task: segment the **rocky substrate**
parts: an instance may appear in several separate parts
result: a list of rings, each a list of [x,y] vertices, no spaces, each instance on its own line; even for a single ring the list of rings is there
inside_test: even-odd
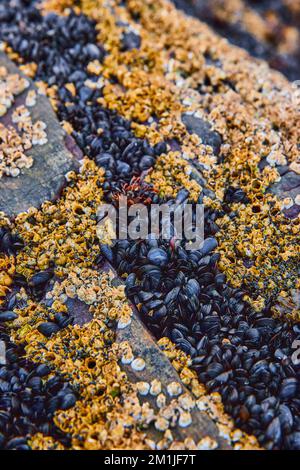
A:
[[[298,0],[212,0],[208,2],[204,0],[173,0],[175,5],[190,15],[194,16],[207,23],[218,33],[234,44],[245,49],[255,57],[265,60],[273,67],[285,75],[292,81],[299,80],[300,62],[299,36],[300,32],[300,4]]]

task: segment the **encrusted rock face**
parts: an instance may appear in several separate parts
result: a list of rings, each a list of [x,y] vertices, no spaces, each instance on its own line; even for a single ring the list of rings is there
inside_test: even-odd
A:
[[[254,56],[267,61],[273,67],[288,77],[292,81],[299,80],[300,60],[300,27],[300,9],[298,0],[270,0],[266,1],[248,0],[207,0],[172,0],[175,5],[190,15],[194,16],[207,23],[218,33],[234,44],[247,50]]]
[[[4,176],[0,179],[0,210],[11,216],[27,210],[31,206],[39,207],[44,201],[53,199],[57,197],[65,183],[65,174],[76,167],[76,159],[66,146],[65,140],[67,135],[61,126],[48,99],[40,94],[37,88],[28,77],[25,77],[30,87],[18,95],[15,102],[5,115],[1,116],[0,121],[6,128],[10,126],[17,127],[13,113],[28,102],[28,91],[35,91],[36,101],[33,107],[28,107],[34,122],[40,122],[46,130],[47,139],[39,145],[35,146],[25,153],[32,160],[32,164],[26,164],[19,169],[15,166],[16,177]],[[4,67],[10,74],[16,74],[24,79],[24,74],[9,60],[5,54],[0,53],[0,67]],[[20,152],[17,148],[11,152]],[[26,137],[30,140],[35,137]],[[9,138],[14,139],[13,134]]]

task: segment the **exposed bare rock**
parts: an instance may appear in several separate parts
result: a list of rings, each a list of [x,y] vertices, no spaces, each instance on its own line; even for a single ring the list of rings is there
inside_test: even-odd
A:
[[[51,200],[57,197],[65,182],[65,174],[76,167],[76,158],[70,151],[71,146],[69,136],[67,146],[65,141],[66,136],[54,112],[48,99],[44,96],[37,94],[37,103],[31,112],[32,116],[35,121],[40,120],[46,123],[47,129],[48,142],[42,146],[36,146],[27,153],[34,158],[34,163],[32,167],[28,169],[23,169],[19,177],[13,178],[5,176],[0,180],[0,210],[11,216],[27,210],[31,206],[39,207],[46,200]],[[14,105],[4,117],[0,121],[7,125],[11,125],[11,115],[16,106],[24,104],[28,89],[17,98]],[[5,54],[0,53],[0,66],[5,66],[9,73],[20,73],[17,67],[9,60]],[[37,89],[31,81],[30,89]]]

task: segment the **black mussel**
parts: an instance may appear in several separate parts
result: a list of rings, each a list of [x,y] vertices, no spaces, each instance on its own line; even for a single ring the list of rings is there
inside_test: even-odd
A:
[[[42,364],[38,366],[35,372],[39,377],[43,377],[47,376],[50,372],[50,368],[46,365],[44,364]]]
[[[164,300],[166,304],[166,305],[171,304],[171,303],[176,301],[177,298],[180,291],[180,287],[174,287],[173,289],[169,291]]]
[[[106,257],[108,261],[113,262],[114,257],[113,252],[110,246],[108,245],[103,245],[102,243],[101,247],[101,251],[105,257]]]
[[[0,312],[0,323],[13,321],[14,320],[18,318],[18,315],[15,313],[11,311],[6,311],[4,312]]]
[[[266,432],[266,438],[272,441],[275,445],[279,443],[282,437],[282,433],[281,428],[280,421],[278,417],[277,417],[273,419],[269,425]]]
[[[45,271],[41,271],[35,274],[29,279],[28,284],[30,287],[34,288],[38,288],[44,285],[50,281],[53,276],[53,271],[51,270],[47,270]]]
[[[168,262],[168,256],[166,252],[163,249],[159,248],[151,248],[147,256],[148,260],[152,263],[157,266],[161,266],[161,267],[165,266]]]
[[[185,290],[187,294],[188,295],[192,296],[193,295],[198,296],[200,293],[200,289],[199,282],[195,279],[189,279],[189,280],[186,285]]]
[[[41,333],[45,336],[47,337],[51,337],[52,335],[57,333],[60,329],[60,327],[54,323],[50,322],[44,322],[39,325],[37,329]]]
[[[218,246],[217,240],[215,238],[211,237],[206,239],[205,239],[202,246],[200,250],[203,256],[206,256]]]
[[[279,395],[282,398],[286,400],[292,398],[297,395],[296,394],[299,387],[297,378],[292,377],[291,378],[287,378],[283,380],[280,388]]]
[[[76,401],[76,398],[74,394],[70,393],[67,393],[63,398],[60,404],[60,408],[64,410],[66,410],[70,408],[75,405]]]

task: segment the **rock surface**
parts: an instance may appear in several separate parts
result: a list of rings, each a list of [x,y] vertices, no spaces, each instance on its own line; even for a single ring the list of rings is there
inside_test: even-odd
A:
[[[176,7],[210,25],[212,29],[233,44],[245,49],[253,56],[267,61],[271,67],[278,70],[293,81],[299,79],[299,62],[300,58],[298,37],[299,37],[299,20],[300,10],[296,1],[292,2],[281,0],[258,1],[254,0],[235,1],[231,0],[192,0],[172,0]],[[289,36],[290,41],[286,40]]]
[[[23,169],[20,176],[14,178],[6,176],[0,179],[0,211],[4,211],[8,216],[14,216],[19,213],[25,211],[31,206],[39,207],[45,200],[51,200],[57,197],[65,183],[65,174],[69,171],[75,168],[77,164],[76,159],[67,148],[66,135],[57,119],[49,101],[46,97],[37,94],[37,105],[31,110],[31,114],[34,121],[41,120],[47,124],[47,129],[48,143],[42,146],[35,146],[27,153],[34,158],[34,165],[29,169]],[[24,104],[26,95],[28,91],[27,90],[18,96],[14,105],[9,111],[0,121],[6,125],[11,125],[11,115],[16,106]],[[5,54],[0,53],[0,66],[5,66],[9,73],[18,73],[22,75],[17,67],[9,60]],[[29,89],[36,89],[32,82]]]
[[[300,195],[300,175],[299,175],[292,171],[289,171],[280,177],[282,179],[271,188],[271,192],[275,194],[279,199],[283,200],[287,198],[292,198],[294,201],[296,197]],[[300,205],[295,204],[290,207],[284,210],[286,217],[293,219],[297,217],[300,212]]]
[[[202,143],[210,146],[213,148],[215,155],[219,154],[222,143],[222,139],[219,133],[213,130],[210,123],[198,117],[191,114],[185,114],[185,112],[182,116],[182,120],[190,134],[196,133],[202,140]]]

